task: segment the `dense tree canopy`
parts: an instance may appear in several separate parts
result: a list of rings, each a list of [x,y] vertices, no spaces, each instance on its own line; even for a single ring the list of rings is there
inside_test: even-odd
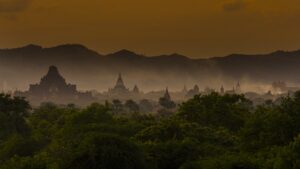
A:
[[[141,110],[153,109],[150,101],[144,100],[137,102],[130,100],[123,103],[119,99],[104,105],[95,103],[85,108],[77,108],[76,105],[58,106],[50,103],[46,103],[37,108],[31,110],[30,105],[22,98],[14,98],[7,95],[0,94],[0,169],[110,169],[298,169],[300,165],[300,91],[293,96],[284,97],[276,104],[271,101],[261,105],[255,106],[242,95],[221,95],[217,93],[212,93],[208,95],[199,95],[179,105],[178,111],[168,111],[169,107],[164,107],[168,115],[141,112]]]
[[[25,119],[28,115],[30,108],[30,106],[28,102],[27,102],[22,98],[17,97],[13,98],[8,95],[2,94],[0,94],[0,144],[2,140],[11,134],[17,133],[19,134],[23,134],[28,131],[28,128]]]

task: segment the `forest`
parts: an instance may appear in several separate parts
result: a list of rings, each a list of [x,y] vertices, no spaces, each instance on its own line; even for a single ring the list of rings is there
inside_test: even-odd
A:
[[[165,109],[156,114],[141,112],[134,102],[128,103],[126,112],[122,110],[126,105],[122,103],[116,104],[107,102],[103,104],[94,103],[84,109],[72,104],[63,107],[48,103],[43,104],[37,108],[32,108],[24,98],[14,97],[4,94],[0,94],[0,169],[300,169],[300,91],[293,95],[281,98],[280,102],[275,104],[271,100],[256,106],[242,95],[234,95],[213,93],[206,95],[198,95],[180,104],[175,112],[170,113],[168,109],[174,107],[166,104]]]

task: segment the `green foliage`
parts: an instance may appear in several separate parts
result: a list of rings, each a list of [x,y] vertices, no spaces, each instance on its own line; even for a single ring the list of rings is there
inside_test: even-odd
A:
[[[261,164],[264,162],[260,161],[252,156],[247,154],[241,153],[235,154],[237,153],[228,153],[217,157],[210,158],[203,160],[199,161],[201,168],[210,169],[258,169],[262,168]]]
[[[47,169],[47,167],[44,161],[41,160],[41,159],[29,157],[20,157],[16,156],[10,159],[10,160],[6,162],[1,166],[0,165],[0,169]]]
[[[161,97],[159,100],[159,104],[165,108],[168,109],[172,109],[176,107],[176,106],[175,102],[174,102],[168,98],[164,97]]]
[[[76,108],[75,104],[62,107],[48,103],[44,104],[30,112],[30,105],[23,98],[13,98],[7,95],[0,94],[0,169],[110,169],[296,169],[300,168],[300,112],[300,91],[293,96],[283,98],[276,104],[270,101],[255,107],[242,95],[221,95],[214,93],[207,95],[199,95],[181,104],[175,113],[174,104],[161,100],[162,109],[156,114],[149,114],[153,109],[152,103],[146,100],[141,101],[139,105],[131,99],[123,103],[115,99],[112,104],[107,103],[103,105],[95,103],[85,108]]]
[[[242,141],[241,146],[246,149],[249,151],[255,151],[259,149],[265,148],[269,148],[273,146],[283,146],[288,144],[299,134],[300,130],[299,119],[300,121],[300,94],[298,91],[293,98],[289,97],[281,98],[281,101],[279,105],[271,105],[267,104],[258,106],[255,112],[248,118],[246,124],[240,132]]]
[[[111,121],[112,121],[112,115],[110,114],[109,113],[110,108],[102,105],[95,103],[80,111],[72,114],[69,120],[70,120],[69,122],[75,125],[82,125],[94,123],[107,123]]]
[[[242,143],[242,147],[247,150],[251,151],[255,151],[258,149],[267,148],[273,146],[280,146],[288,144],[293,138],[295,134],[295,129],[293,126],[293,118],[286,113],[278,111],[278,109],[274,109],[273,107],[269,108],[268,107],[260,106],[247,121],[245,125],[241,131],[240,131]]]
[[[140,101],[139,106],[140,111],[144,113],[149,113],[153,111],[153,106],[149,100],[145,99],[144,99]]]
[[[25,121],[25,119],[28,115],[30,108],[30,107],[29,103],[22,98],[16,97],[12,98],[10,95],[0,94],[0,142],[8,136],[13,133],[26,134],[28,131],[28,127]]]
[[[125,104],[125,106],[129,111],[130,112],[139,112],[139,105],[135,102],[132,100],[127,100]]]
[[[65,125],[67,117],[72,115],[76,113],[77,112],[75,109],[71,108],[59,108],[55,105],[50,103],[43,104],[43,105],[37,109],[35,109],[31,116],[28,119],[29,124],[31,128],[34,132],[32,132],[32,137],[33,137],[38,140],[45,145],[49,143],[51,140],[54,134]]]
[[[227,95],[222,96],[217,93],[213,93],[209,95],[197,95],[192,99],[182,104],[179,110],[179,115],[180,117],[189,121],[195,122],[205,126],[214,127],[224,127],[230,130],[236,131],[240,129],[244,124],[245,120],[250,114],[251,106],[251,102],[241,95],[231,95],[225,94]]]
[[[114,101],[113,99],[112,105],[112,109],[114,114],[118,114],[122,113],[123,109],[123,105],[121,101],[117,99],[115,99]]]
[[[198,150],[197,143],[195,140],[189,139],[185,139],[187,140],[178,141],[172,140],[164,142],[157,143],[153,143],[149,142],[144,144],[144,148],[147,153],[147,161],[151,161],[152,165],[155,164],[154,168],[165,169],[176,169],[180,168],[181,165],[188,161],[195,160],[200,154],[200,150]]]
[[[31,138],[25,137],[21,135],[14,134],[7,138],[5,142],[1,144],[0,149],[0,157],[1,161],[17,156],[23,157],[35,155],[34,154],[37,150],[38,152],[38,146],[39,146],[36,141]]]
[[[276,157],[274,168],[277,169],[296,169],[300,168],[300,134],[295,140],[288,145],[282,148],[281,149],[279,152],[277,159]]]
[[[70,143],[66,140],[62,140],[51,145],[50,149],[48,153],[53,159],[53,163],[57,164],[58,168],[67,169],[71,168],[82,169],[88,168],[91,169],[103,169],[107,168],[112,169],[141,169],[145,168],[145,164],[142,153],[135,144],[121,137],[113,135],[90,133],[84,135],[80,141]]]

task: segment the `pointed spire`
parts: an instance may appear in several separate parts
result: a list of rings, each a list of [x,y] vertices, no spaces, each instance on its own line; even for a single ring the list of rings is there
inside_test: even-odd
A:
[[[116,87],[119,86],[123,86],[121,87],[125,86],[123,81],[121,73],[119,73],[116,85]]]
[[[224,94],[225,91],[223,85],[222,85],[220,89],[220,93],[223,94]]]
[[[57,67],[52,65],[53,66],[50,66],[48,71],[48,75],[59,75],[59,72]]]
[[[186,85],[184,85],[184,87],[182,91],[183,93],[187,93],[188,91]]]
[[[169,100],[171,100],[171,97],[168,90],[168,87],[167,87],[165,92],[164,97],[165,98]]]
[[[236,92],[240,93],[241,91],[241,86],[239,81],[238,80],[236,87]]]
[[[64,78],[59,72],[58,68],[57,67],[52,65],[53,66],[50,66],[47,74],[41,78],[40,85],[44,85],[48,86],[50,84],[56,84],[67,85],[67,84]]]
[[[135,93],[139,93],[139,89],[136,84],[133,89],[134,94]]]
[[[196,84],[194,87],[194,92],[198,93],[199,91],[199,86]]]
[[[236,87],[238,90],[240,87],[240,82],[238,80]]]

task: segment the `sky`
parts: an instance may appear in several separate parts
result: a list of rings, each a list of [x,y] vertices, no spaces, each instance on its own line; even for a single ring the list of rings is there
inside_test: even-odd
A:
[[[0,0],[0,48],[10,48],[23,46],[29,44],[35,44],[47,47],[70,43],[82,44],[102,54],[108,54],[123,49],[133,50],[137,53],[152,56],[156,55],[177,53],[196,58],[203,58],[228,55],[234,53],[243,53],[248,54],[267,53],[277,50],[295,50],[300,49],[300,0],[174,0]]]

